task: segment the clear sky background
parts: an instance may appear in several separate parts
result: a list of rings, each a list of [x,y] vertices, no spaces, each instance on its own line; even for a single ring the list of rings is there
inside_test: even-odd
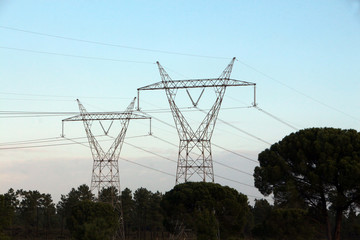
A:
[[[65,123],[65,134],[68,139],[61,138],[61,120],[77,114],[78,108],[75,99],[79,98],[88,111],[123,111],[137,93],[136,88],[161,81],[155,61],[159,61],[173,79],[217,78],[233,57],[238,58],[233,67],[232,78],[257,83],[256,101],[260,109],[253,108],[253,90],[248,87],[236,87],[227,89],[212,140],[215,177],[215,182],[230,186],[249,196],[250,201],[263,196],[253,187],[253,170],[259,153],[292,132],[308,127],[332,127],[359,130],[360,118],[360,45],[360,0],[233,1],[48,1],[32,1],[0,0],[0,193],[6,192],[9,188],[31,190],[52,194],[55,201],[75,187],[85,183],[90,185],[92,157],[86,143],[85,132],[81,123]],[[119,162],[122,188],[127,187],[134,191],[140,187],[164,193],[172,188],[175,183],[178,138],[164,90],[140,92],[140,108],[152,116],[153,136],[147,136],[150,127],[147,121],[136,120],[130,124]],[[184,113],[195,129],[205,115],[191,108],[191,103],[184,92],[179,91],[177,100],[180,107],[188,108]],[[215,98],[209,89],[199,101],[199,108],[208,110]],[[100,137],[104,148],[111,143],[109,138]],[[114,125],[110,130],[113,137],[119,132]],[[195,98],[199,91],[191,91]],[[98,124],[93,127],[102,130]],[[73,144],[74,140],[83,144]]]

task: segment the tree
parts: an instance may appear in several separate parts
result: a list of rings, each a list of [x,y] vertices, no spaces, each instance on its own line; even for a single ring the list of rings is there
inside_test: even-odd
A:
[[[163,195],[163,194],[158,191],[154,193],[151,193],[149,205],[150,205],[149,217],[148,224],[149,229],[151,232],[151,239],[157,239],[158,237],[157,233],[164,230],[163,225],[163,216],[161,206],[160,206]]]
[[[258,227],[258,226],[262,225],[264,221],[268,218],[272,210],[272,207],[266,199],[261,199],[259,200],[255,199],[255,203],[253,208],[252,209],[253,218],[254,224],[254,229],[259,232]]]
[[[7,194],[3,194],[5,195],[0,195],[0,238],[1,240],[5,240],[10,239],[4,232],[4,228],[10,227],[12,223],[15,212],[15,208],[12,206],[11,201],[11,200]]]
[[[349,212],[350,213],[347,213],[345,217],[344,222],[342,229],[342,239],[350,239],[348,240],[356,239],[360,239],[360,214],[356,214],[356,212],[355,210],[351,208]]]
[[[151,191],[150,191],[145,188],[138,188],[134,193],[134,222],[138,230],[138,239],[145,239],[146,237],[146,228],[149,220],[150,206]]]
[[[303,240],[320,239],[315,237],[315,226],[309,220],[308,214],[306,210],[290,208],[276,208],[272,209],[268,216],[259,224],[254,228],[253,232],[255,237],[262,239],[270,239],[268,240],[282,239]]]
[[[118,204],[116,203],[120,202],[120,198],[119,194],[118,189],[115,188],[117,187],[111,186],[110,187],[104,188],[99,192],[98,201],[103,202],[109,203],[113,205]]]
[[[109,240],[113,237],[118,226],[117,216],[112,205],[108,203],[98,202],[94,202],[86,200],[83,200],[72,206],[70,215],[67,218],[67,225],[70,231],[72,236],[76,239],[87,240]]]
[[[69,218],[71,214],[72,208],[80,202],[83,201],[90,201],[94,200],[94,194],[91,193],[90,188],[85,184],[81,184],[77,189],[73,188],[71,190],[67,195],[61,195],[61,199],[56,206],[57,212],[60,216],[61,235],[63,235],[64,223],[65,220]]]
[[[125,236],[129,236],[132,224],[132,219],[134,207],[134,202],[132,198],[132,194],[130,189],[129,188],[125,188],[122,192],[121,194],[122,206],[123,210],[124,226]]]
[[[263,195],[274,194],[275,203],[281,204],[295,200],[301,206],[303,202],[305,205],[314,209],[320,209],[323,221],[326,226],[326,234],[328,239],[339,240],[343,213],[356,203],[360,202],[360,134],[354,130],[345,130],[330,128],[310,128],[293,133],[273,145],[259,154],[260,166],[256,167],[254,171],[255,185]],[[328,212],[329,205],[335,213],[335,224],[332,235]]]
[[[165,226],[168,231],[174,234],[182,226],[187,229],[191,229],[198,239],[217,239],[220,234],[221,239],[238,238],[242,236],[246,221],[246,215],[249,210],[246,196],[229,187],[225,187],[218,184],[202,182],[189,182],[177,185],[170,191],[164,194],[161,204],[165,214]]]

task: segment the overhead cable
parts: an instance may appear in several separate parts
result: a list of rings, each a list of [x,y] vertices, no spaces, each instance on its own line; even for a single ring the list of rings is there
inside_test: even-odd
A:
[[[69,57],[86,59],[95,60],[107,61],[120,62],[134,63],[145,64],[156,64],[152,62],[139,61],[131,60],[118,59],[110,58],[106,58],[89,56],[77,55],[61,53],[51,52],[46,51],[42,51],[27,49],[10,47],[0,46],[0,49],[10,50],[26,52],[40,54],[54,55],[56,56]]]
[[[54,38],[73,41],[86,43],[112,47],[122,48],[141,51],[153,52],[167,54],[175,55],[179,55],[193,57],[205,58],[218,59],[230,59],[227,57],[222,57],[210,56],[194,54],[178,52],[168,51],[153,49],[136,47],[117,44],[108,43],[97,41],[88,40],[69,37],[62,36],[58,35],[44,33],[33,31],[23,29],[4,26],[0,26],[0,28],[15,31],[27,33],[37,35]]]
[[[295,130],[296,131],[300,130],[299,129],[288,123],[279,118],[272,114],[268,112],[257,106],[254,107],[261,112],[262,112],[267,115],[278,121],[291,128]]]

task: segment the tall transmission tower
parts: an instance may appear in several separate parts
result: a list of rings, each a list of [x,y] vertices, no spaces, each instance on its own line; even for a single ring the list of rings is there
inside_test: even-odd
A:
[[[234,57],[218,78],[183,80],[172,80],[168,74],[158,61],[157,63],[161,78],[161,82],[138,88],[138,111],[139,109],[139,92],[146,90],[165,90],[170,107],[178,133],[180,141],[179,145],[176,178],[176,184],[183,182],[187,182],[193,175],[197,175],[205,182],[207,181],[214,182],[214,176],[211,146],[211,139],[222,102],[227,87],[242,86],[253,86],[254,90],[254,105],[256,105],[256,93],[255,95],[256,84],[254,83],[231,79],[230,77],[235,59]],[[194,107],[196,107],[206,87],[215,89],[216,100],[196,130],[194,131],[176,104],[175,99],[178,89],[185,89]],[[202,92],[196,102],[192,98],[188,90],[190,88],[202,88]]]
[[[118,162],[128,126],[131,119],[151,119],[151,118],[142,114],[136,113],[133,112],[135,100],[135,97],[124,112],[103,112],[91,113],[87,112],[85,108],[77,98],[80,114],[69,118],[62,120],[62,136],[64,136],[64,122],[69,121],[82,121],[84,125],[93,158],[93,165],[91,183],[91,191],[96,191],[96,195],[99,197],[100,192],[104,189],[111,189],[111,203],[119,217],[119,228],[114,238],[124,240],[125,238],[123,215],[121,200],[116,195],[116,193],[121,194],[119,169]],[[115,120],[120,120],[121,128],[120,132],[114,140],[108,151],[105,152],[94,135],[91,129],[94,121],[99,121],[99,122],[106,136]],[[112,121],[108,129],[106,131],[100,121],[108,121]],[[150,134],[151,132],[151,123],[150,125]]]

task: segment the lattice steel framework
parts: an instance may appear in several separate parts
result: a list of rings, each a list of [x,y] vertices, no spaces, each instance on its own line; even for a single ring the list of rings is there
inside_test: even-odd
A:
[[[134,108],[135,98],[133,100],[124,112],[105,112],[91,113],[87,112],[85,108],[79,100],[77,100],[80,112],[80,114],[66,119],[62,120],[63,128],[62,134],[64,135],[64,121],[82,121],[84,125],[93,158],[93,165],[91,183],[91,191],[96,190],[97,196],[99,196],[100,191],[109,187],[112,191],[112,204],[119,215],[119,226],[120,226],[114,239],[125,239],[123,217],[121,199],[117,198],[115,191],[121,194],[119,169],[118,162],[121,150],[129,123],[131,119],[150,119],[150,117],[137,113],[133,112]],[[108,150],[105,152],[92,132],[91,128],[94,121],[99,121],[102,128],[106,136],[109,130],[105,131],[101,122],[106,120],[119,120],[121,124],[121,130]]]
[[[255,94],[256,84],[254,83],[231,79],[230,77],[235,59],[234,57],[229,64],[218,78],[204,79],[180,80],[172,80],[168,74],[161,65],[157,62],[158,67],[162,81],[144,87],[138,88],[138,110],[139,108],[139,92],[145,90],[159,90],[164,89],[169,103],[178,133],[180,141],[179,146],[176,179],[176,184],[182,182],[186,182],[194,175],[198,175],[205,182],[209,180],[214,183],[214,176],[211,147],[211,139],[223,98],[225,93],[226,87],[241,86],[254,86],[254,106],[256,103],[256,96]],[[214,88],[216,94],[216,98],[215,102],[198,127],[195,132],[191,127],[175,103],[175,99],[178,89],[186,89],[187,92],[195,108],[203,93],[205,88]],[[198,100],[194,102],[189,93],[187,88],[203,88]]]

